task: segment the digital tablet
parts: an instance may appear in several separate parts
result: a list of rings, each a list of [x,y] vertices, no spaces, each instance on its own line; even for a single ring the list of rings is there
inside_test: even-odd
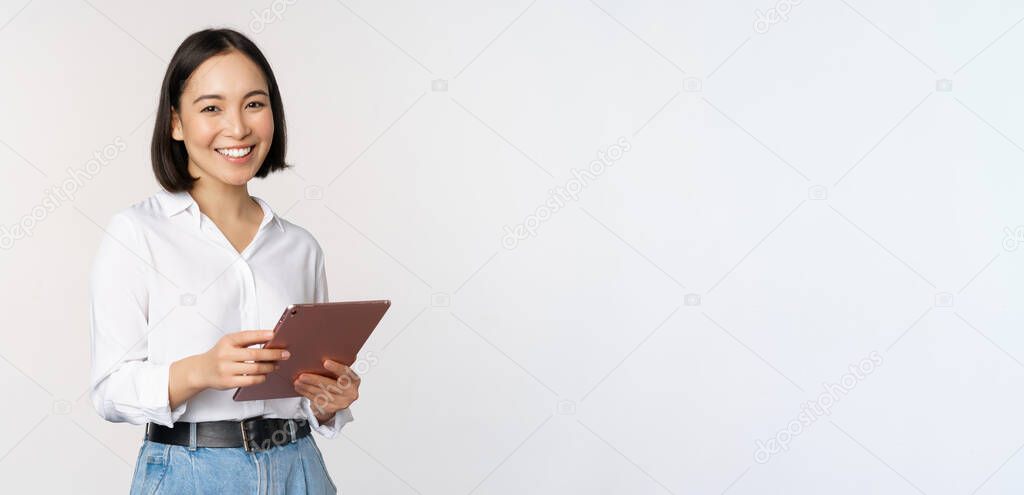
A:
[[[390,300],[294,304],[287,307],[275,327],[273,337],[261,347],[269,349],[287,349],[290,353],[289,359],[277,361],[280,367],[267,375],[267,380],[258,384],[238,388],[233,397],[235,401],[260,400],[295,397],[301,396],[292,385],[301,373],[312,373],[333,377],[334,373],[323,368],[323,362],[330,359],[351,367],[357,354],[390,306]]]

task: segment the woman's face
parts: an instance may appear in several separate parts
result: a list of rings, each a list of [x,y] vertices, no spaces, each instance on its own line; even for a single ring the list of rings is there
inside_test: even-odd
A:
[[[189,158],[188,171],[194,177],[239,186],[247,183],[260,168],[271,146],[274,133],[274,121],[266,82],[260,68],[240,52],[232,52],[212,57],[203,62],[188,79],[179,103],[180,111],[172,111],[172,138],[184,142]]]

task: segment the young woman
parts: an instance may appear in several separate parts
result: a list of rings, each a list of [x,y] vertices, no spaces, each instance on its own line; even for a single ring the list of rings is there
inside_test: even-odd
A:
[[[247,182],[290,166],[285,163],[286,130],[282,102],[275,77],[265,57],[249,39],[234,30],[204,30],[188,37],[175,52],[163,80],[151,148],[153,170],[163,190],[115,214],[108,224],[91,272],[92,402],[105,420],[147,426],[137,460],[130,493],[337,493],[310,430],[330,439],[352,418],[349,407],[358,397],[359,376],[336,361],[326,361],[324,374],[302,374],[293,385],[298,397],[263,401],[233,401],[234,389],[265,381],[280,360],[289,358],[287,351],[258,349],[269,337],[278,317],[288,304],[328,301],[324,253],[311,233],[275,214],[264,200],[248,195]]]

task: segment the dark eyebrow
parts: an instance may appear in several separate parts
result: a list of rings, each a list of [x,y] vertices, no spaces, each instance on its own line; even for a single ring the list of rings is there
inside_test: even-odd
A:
[[[201,95],[193,101],[193,105],[203,99],[225,99],[222,95],[217,94]],[[261,90],[257,89],[259,90],[254,90],[247,93],[243,96],[243,99],[249,98],[250,96],[257,95],[261,95],[269,97],[266,91]]]

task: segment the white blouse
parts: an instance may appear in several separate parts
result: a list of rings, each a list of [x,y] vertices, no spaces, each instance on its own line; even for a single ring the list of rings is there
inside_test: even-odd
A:
[[[259,415],[270,418],[308,418],[312,428],[328,439],[334,437],[344,424],[353,420],[350,409],[342,409],[327,424],[320,425],[305,397],[237,402],[231,398],[236,389],[220,390],[206,389],[170,410],[168,389],[169,367],[173,361],[209,350],[223,335],[241,330],[272,329],[288,304],[329,301],[323,250],[310,232],[276,215],[262,199],[254,197],[265,215],[252,242],[239,254],[211,219],[202,213],[190,193],[161,191],[113,215],[98,249],[90,275],[91,349],[91,398],[96,411],[107,421],[140,424],[152,422],[170,426],[176,421],[238,420]]]

